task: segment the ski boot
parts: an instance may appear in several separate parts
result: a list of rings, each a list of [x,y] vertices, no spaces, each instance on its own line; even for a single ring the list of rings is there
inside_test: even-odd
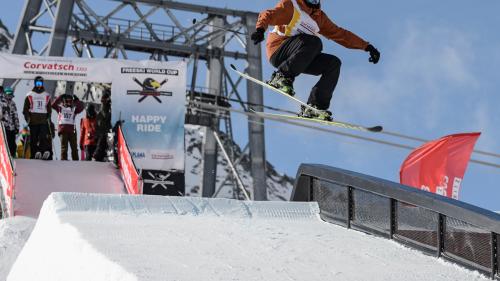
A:
[[[42,156],[42,159],[45,160],[49,160],[50,158],[50,151],[45,151]]]
[[[333,121],[332,114],[332,112],[327,110],[320,110],[316,111],[310,108],[306,107],[302,105],[301,107],[301,111],[298,116],[300,117],[307,118],[316,119],[324,121]],[[314,105],[309,104],[312,108],[318,108]]]
[[[277,71],[272,74],[271,80],[265,82],[267,83],[267,84],[275,88],[284,92],[293,97],[295,94],[293,86],[294,79],[292,78],[284,77],[286,76],[282,73],[278,71]]]

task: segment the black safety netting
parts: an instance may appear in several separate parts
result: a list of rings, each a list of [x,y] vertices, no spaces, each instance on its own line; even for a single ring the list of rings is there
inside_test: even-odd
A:
[[[396,210],[396,221],[395,238],[400,238],[408,242],[412,242],[430,249],[437,249],[438,230],[439,214],[435,212],[419,207],[401,202],[397,202]]]

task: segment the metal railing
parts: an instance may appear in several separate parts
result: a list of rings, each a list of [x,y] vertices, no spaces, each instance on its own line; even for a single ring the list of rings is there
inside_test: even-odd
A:
[[[302,164],[298,170],[294,189],[291,196],[291,201],[318,201],[321,218],[326,221],[398,241],[409,246],[479,271],[493,279],[500,279],[499,267],[500,259],[500,215],[496,213],[462,202],[385,180],[328,166],[312,164]]]

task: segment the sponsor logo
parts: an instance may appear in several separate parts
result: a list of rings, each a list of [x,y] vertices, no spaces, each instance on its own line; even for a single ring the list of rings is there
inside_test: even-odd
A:
[[[160,160],[165,160],[174,159],[175,154],[171,151],[167,150],[152,150],[150,154],[151,155],[151,159]]]
[[[158,186],[164,188],[162,189],[168,190],[168,186],[175,186],[175,182],[169,179],[171,175],[172,174],[168,172],[165,174],[161,172],[154,173],[148,171],[147,174],[149,177],[149,179],[144,179],[144,183],[152,184],[152,189],[154,189]]]
[[[72,63],[67,61],[59,62],[53,61],[43,62],[39,62],[25,61],[23,65],[25,74],[40,75],[53,75],[62,76],[79,77],[83,77],[87,76],[87,67],[78,66]]]
[[[138,101],[139,103],[143,102],[146,98],[151,97],[155,99],[158,103],[162,103],[160,97],[165,96],[171,96],[174,94],[170,91],[161,90],[162,86],[169,80],[165,78],[163,81],[159,82],[152,78],[148,77],[143,82],[139,81],[136,77],[133,77],[132,80],[142,88],[139,90],[127,90],[127,95],[139,95],[140,97]],[[122,71],[123,73],[123,68]]]
[[[179,74],[179,70],[173,69],[160,69],[146,68],[128,67],[124,67],[122,68],[121,69],[121,73],[124,74],[152,74],[163,75],[178,76]]]
[[[174,159],[174,155],[173,154],[165,153],[152,153],[151,156],[152,159],[159,160],[163,160]]]
[[[132,153],[131,153],[133,158],[136,159],[142,159],[146,158],[146,153],[143,151],[132,151]]]
[[[87,71],[87,67],[80,67],[73,65],[75,64],[67,63],[56,63],[58,62],[50,63],[35,63],[28,61],[23,64],[25,69],[38,70],[55,70],[74,71],[78,71],[82,72]]]

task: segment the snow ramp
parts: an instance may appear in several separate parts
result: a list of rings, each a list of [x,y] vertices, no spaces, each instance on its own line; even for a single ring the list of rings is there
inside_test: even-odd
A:
[[[16,166],[14,215],[26,216],[30,217],[37,218],[44,201],[52,192],[71,192],[123,194],[126,193],[123,182],[120,175],[120,171],[114,167],[111,163],[83,161],[49,161],[37,160],[15,159],[15,165]]]
[[[488,280],[480,274],[407,248],[397,243],[324,222],[319,217],[319,209],[316,202],[255,202],[205,198],[90,194],[76,193],[52,193],[44,203],[39,218],[33,231],[8,276],[8,281],[29,280],[187,280],[403,280]]]

